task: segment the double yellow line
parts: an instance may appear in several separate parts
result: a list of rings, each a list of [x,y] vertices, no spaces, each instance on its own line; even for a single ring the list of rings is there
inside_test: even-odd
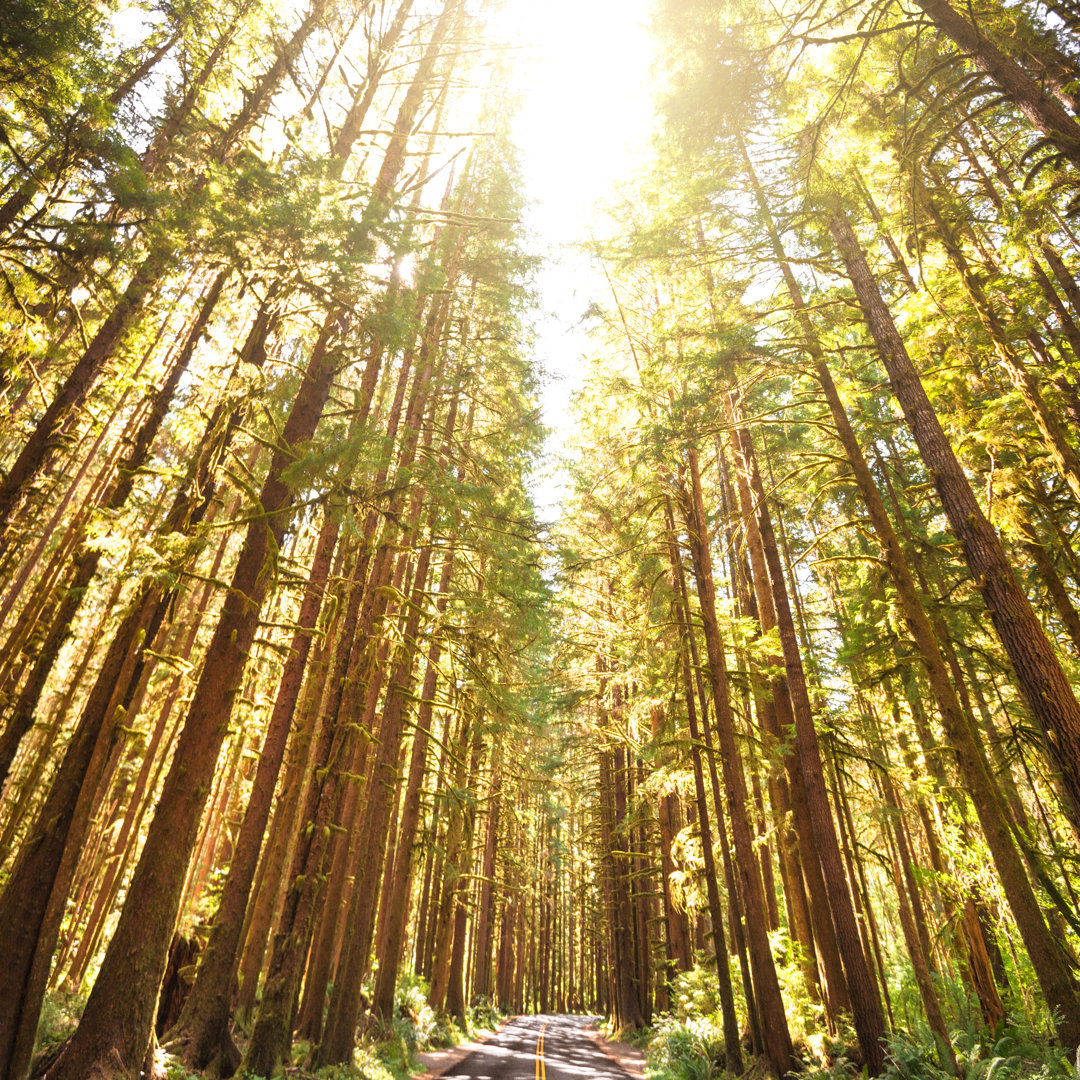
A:
[[[544,1021],[540,1029],[537,1043],[536,1056],[536,1061],[535,1080],[546,1080],[546,1066],[544,1062],[543,1055],[544,1031],[549,1021]]]

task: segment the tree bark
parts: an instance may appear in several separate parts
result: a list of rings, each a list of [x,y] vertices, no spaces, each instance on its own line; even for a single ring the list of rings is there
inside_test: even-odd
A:
[[[408,912],[406,903],[412,871],[413,849],[421,810],[420,799],[431,727],[435,693],[438,683],[438,667],[442,653],[442,638],[437,633],[432,636],[418,710],[396,852],[391,894],[387,907],[388,922],[385,929],[371,1011],[386,1020],[392,1017],[401,949]],[[435,608],[435,619],[441,619],[446,609],[454,559],[452,547],[444,556]],[[425,907],[422,902],[418,918],[418,928],[424,925]]]
[[[1080,803],[1080,706],[1048,639],[1016,579],[998,537],[983,512],[936,416],[846,216],[833,213],[829,223],[861,308],[888,373],[891,386],[932,477],[953,532],[960,539],[968,567],[987,604],[992,623],[1012,663],[1022,693],[1042,733],[1047,755],[1059,771],[1076,818]]]
[[[761,1032],[766,1056],[772,1069],[781,1077],[790,1072],[793,1050],[778,980],[768,938],[767,913],[748,815],[746,782],[736,739],[726,675],[726,665],[718,621],[700,473],[696,449],[691,445],[686,449],[690,488],[687,499],[687,527],[696,578],[709,666],[721,766],[723,771],[728,817],[731,824],[736,857],[734,862],[745,913],[754,994],[761,1016]]]
[[[1004,53],[946,0],[914,0],[935,25],[956,43],[978,68],[990,77],[1006,97],[1011,100],[1035,128],[1047,136],[1061,154],[1075,166],[1080,166],[1080,124],[1011,58]]]
[[[105,1075],[134,1075],[142,1068],[151,1036],[159,981],[164,968],[186,870],[227,723],[258,624],[258,616],[271,581],[272,553],[278,549],[291,520],[294,492],[283,478],[302,444],[312,437],[330,391],[335,365],[328,347],[332,334],[339,330],[339,312],[328,319],[312,354],[258,500],[264,513],[250,524],[168,776],[118,924],[77,1031],[46,1075],[52,1080],[75,1080],[98,1068]]]
[[[826,789],[822,761],[797,638],[769,510],[758,473],[749,433],[740,428],[737,433],[740,470],[744,473],[756,503],[756,520],[768,572],[794,716],[796,744],[801,765],[816,850],[819,858],[859,1042],[865,1062],[872,1075],[879,1075],[885,1065],[883,1041],[886,1033],[880,999],[861,944]]]
[[[329,507],[321,528],[288,659],[282,675],[240,832],[207,945],[202,953],[194,983],[173,1032],[166,1033],[190,1068],[201,1071],[211,1068],[220,1075],[230,1076],[241,1060],[228,1032],[231,997],[238,967],[243,920],[301,686],[341,522],[336,509]]]
[[[688,617],[689,598],[683,569],[675,537],[675,518],[670,498],[665,496],[665,508],[669,567],[675,588],[680,630],[685,640],[680,664],[682,671],[691,745],[691,762],[694,776],[696,811],[702,846],[707,895],[712,926],[714,950],[721,1001],[721,1014],[725,1045],[726,1067],[735,1073],[742,1072],[742,1052],[723,926],[724,916],[717,882],[711,823],[709,818],[700,746],[700,735],[688,654],[692,629]]]

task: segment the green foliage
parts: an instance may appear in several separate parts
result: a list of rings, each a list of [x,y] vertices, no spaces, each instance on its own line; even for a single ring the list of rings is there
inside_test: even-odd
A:
[[[190,1072],[180,1063],[170,1057],[166,1056],[164,1062],[164,1073],[166,1080],[198,1080],[199,1074]]]
[[[646,1052],[646,1061],[650,1080],[713,1080],[723,1075],[724,1044],[722,1026],[719,1014],[715,1011],[704,1015],[695,1015],[682,1020],[670,1015],[661,1017],[654,1027]]]
[[[352,1066],[347,1069],[329,1067],[318,1071],[316,1075],[320,1077],[328,1077],[334,1080],[356,1077],[360,1080],[401,1080],[408,1075],[408,1059],[400,1056],[389,1048],[385,1042],[375,1043],[364,1040],[357,1045]]]
[[[777,972],[782,991],[789,1028],[795,1046],[803,1045],[813,1033],[819,1032],[824,1025],[824,1006],[812,998],[806,984],[801,965],[801,950],[797,942],[778,932],[773,935],[773,954],[776,959]],[[783,949],[777,947],[777,938],[782,938]]]
[[[404,1080],[417,1072],[420,1067],[415,1055],[419,1052],[458,1044],[481,1028],[494,1026],[498,1018],[497,1012],[488,1005],[481,1005],[467,1009],[466,1031],[461,1031],[449,1018],[438,1015],[428,1002],[429,990],[427,982],[406,967],[399,972],[395,995],[395,1012],[391,1022],[373,1025],[358,1044],[352,1065],[347,1067],[337,1066],[321,1069],[314,1075],[326,1080]]]
[[[714,969],[699,962],[690,971],[679,973],[672,984],[673,1015],[683,1020],[714,1014],[719,1007],[719,992],[717,979]]]
[[[671,1013],[659,1018],[652,1029],[643,1033],[644,1046],[649,1076],[662,1080],[712,1080],[723,1075],[724,1043],[717,977],[713,969],[698,963],[690,971],[679,973],[671,984]]]
[[[471,1034],[481,1031],[489,1031],[495,1028],[502,1019],[502,1015],[491,1000],[486,1000],[467,1007],[466,1012],[466,1020],[468,1029]]]
[[[1074,1080],[1075,1075],[1067,1059],[1028,1027],[1020,1025],[1001,1028],[990,1035],[984,1026],[972,1025],[967,1028],[950,1032],[961,1073],[968,1080]],[[941,1066],[942,1054],[933,1034],[924,1022],[916,1022],[909,1030],[895,1032],[889,1039],[885,1080],[951,1080],[953,1073]],[[798,1073],[800,1080],[847,1080],[859,1074],[857,1068],[842,1052],[827,1054],[827,1060],[815,1062]]]
[[[953,1033],[953,1042],[961,1068],[968,1080],[1074,1080],[1075,1075],[1067,1059],[1025,1027],[1003,1027],[989,1036],[984,1027],[981,1031],[969,1030]],[[944,1080],[951,1075],[940,1067],[940,1054],[932,1034],[925,1024],[917,1024],[913,1031],[894,1034],[889,1043],[889,1067],[886,1076],[898,1080]]]
[[[72,992],[62,989],[46,993],[35,1040],[35,1054],[42,1050],[56,1046],[62,1042],[75,1030],[85,1005],[88,991]]]
[[[383,1045],[388,1049],[403,1048],[407,1056],[415,1052],[453,1044],[457,1031],[447,1019],[438,1015],[428,1002],[429,988],[427,981],[414,973],[411,968],[404,966],[399,972],[395,993],[395,1012],[390,1031]]]
[[[0,24],[0,91],[16,99],[20,108],[42,112],[43,118],[54,117],[78,104],[82,89],[80,84],[94,68],[93,54],[102,44],[102,5],[84,2],[62,3],[40,3],[35,0],[7,0]]]
[[[800,1080],[849,1080],[856,1075],[857,1071],[852,1063],[844,1055],[839,1055],[828,1062],[811,1064],[796,1074]]]

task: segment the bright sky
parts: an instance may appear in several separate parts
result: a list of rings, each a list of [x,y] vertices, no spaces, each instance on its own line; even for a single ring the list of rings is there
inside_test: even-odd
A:
[[[548,259],[539,277],[542,312],[537,326],[539,359],[551,376],[543,396],[544,421],[553,431],[548,448],[553,459],[563,452],[571,431],[569,399],[582,382],[581,356],[586,346],[580,321],[593,300],[607,305],[609,297],[602,275],[573,246],[605,230],[596,213],[596,204],[636,170],[652,127],[653,113],[648,85],[651,51],[646,29],[648,0],[508,0],[493,36],[519,44],[522,61],[514,65],[514,87],[524,101],[513,132],[522,153],[529,208],[526,221]],[[539,478],[534,489],[540,515],[550,521],[557,516],[561,485],[558,473]]]
[[[561,483],[555,463],[571,436],[570,397],[582,384],[581,356],[587,346],[581,320],[593,301],[606,305],[611,299],[601,271],[574,248],[593,234],[607,232],[595,205],[635,172],[649,138],[654,118],[649,89],[651,50],[647,29],[649,0],[504,0],[503,10],[490,18],[490,40],[508,42],[518,58],[512,65],[511,88],[522,102],[512,133],[522,155],[528,207],[526,222],[546,261],[538,279],[541,299],[537,347],[539,360],[550,375],[542,399],[545,424],[553,430],[547,446],[552,466],[533,484],[539,512],[546,521],[558,518]],[[113,16],[118,34],[130,44],[146,33],[145,13],[133,2]]]

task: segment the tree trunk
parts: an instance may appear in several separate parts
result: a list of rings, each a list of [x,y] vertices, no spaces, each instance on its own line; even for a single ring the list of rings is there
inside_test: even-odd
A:
[[[464,807],[448,808],[450,819],[444,846],[443,871],[443,885],[436,919],[429,933],[434,944],[432,972],[430,982],[429,1003],[438,1013],[444,1010],[450,975],[452,920],[455,914],[457,885],[461,872],[459,865],[465,825]],[[459,791],[465,782],[470,730],[468,719],[463,717],[455,743],[454,756],[455,761],[453,787]]]
[[[1080,707],[1052,647],[1013,573],[996,532],[987,520],[937,418],[883,299],[848,220],[835,213],[829,223],[868,325],[887,370],[895,394],[933,480],[954,534],[960,539],[970,571],[984,597],[993,624],[1016,672],[1019,686],[1041,730],[1047,754],[1060,773],[1076,818],[1080,803]]]
[[[1074,165],[1080,165],[1080,126],[1074,118],[1012,59],[998,48],[946,0],[915,0],[917,5],[941,31],[954,41],[979,69],[989,75],[1004,95],[1012,101],[1033,126],[1049,138],[1060,153]]]
[[[240,940],[244,916],[302,682],[340,526],[337,510],[329,508],[319,535],[290,653],[281,679],[243,821],[207,946],[203,951],[194,984],[175,1027],[168,1037],[189,1067],[202,1072],[218,1061],[215,1071],[226,1076],[235,1071],[240,1055],[232,1044],[228,1024],[232,992],[240,957]]]
[[[72,626],[101,558],[101,549],[85,547],[86,533],[84,527],[79,538],[71,582],[56,613],[28,680],[20,694],[0,745],[0,786],[4,782],[18,742],[30,727],[42,692],[63,646],[70,636]],[[102,495],[99,504],[106,513],[116,512],[126,504],[139,473],[146,465],[155,439],[222,292],[228,273],[222,270],[208,290],[200,309],[166,377],[151,400],[149,408],[135,435],[130,449],[118,470],[118,477]]]
[[[978,276],[972,270],[950,226],[944,219],[929,193],[916,177],[918,202],[932,220],[944,248],[959,276],[981,322],[994,344],[995,351],[1021,398],[1031,414],[1040,433],[1046,451],[1076,498],[1080,501],[1080,458],[1066,437],[1065,432],[1045,400],[1033,375],[1011,344],[1005,329],[993,308]]]
[[[74,412],[82,405],[113,353],[122,335],[141,311],[146,300],[164,275],[172,260],[173,250],[168,241],[160,240],[153,246],[133,275],[120,299],[104,321],[45,411],[0,485],[0,553],[8,546],[13,515],[20,505],[26,491],[40,475],[55,453],[58,443],[57,437]]]
[[[492,969],[492,943],[495,917],[495,865],[502,795],[500,748],[497,743],[493,751],[493,771],[487,799],[488,805],[484,844],[481,865],[480,895],[477,911],[474,977],[472,983],[472,1000],[478,1004],[489,1003],[493,993],[491,981]]]
[[[264,516],[251,521],[154,819],[120,919],[77,1031],[48,1072],[49,1080],[74,1080],[99,1067],[105,1075],[133,1075],[143,1066],[151,1036],[159,981],[164,968],[185,874],[215,765],[270,583],[271,553],[279,548],[292,516],[293,491],[282,478],[295,459],[295,448],[312,437],[329,393],[336,365],[327,347],[341,317],[336,313],[328,319],[313,352],[259,497]]]
[[[746,926],[753,977],[754,996],[761,1014],[761,1031],[766,1057],[778,1077],[790,1072],[793,1051],[782,997],[768,938],[767,913],[748,815],[746,782],[736,738],[726,675],[726,665],[717,616],[711,557],[696,449],[690,445],[686,450],[690,485],[687,501],[687,528],[694,565],[708,658],[721,766],[723,771],[726,801],[735,849],[738,884],[746,915]]]
[[[363,980],[367,971],[375,922],[377,890],[384,860],[389,816],[397,798],[397,766],[400,753],[405,702],[412,683],[414,643],[417,639],[423,595],[427,591],[431,549],[430,543],[423,546],[417,562],[412,602],[404,632],[404,644],[389,682],[382,721],[379,728],[378,747],[360,831],[356,876],[346,924],[347,930],[343,962],[339,964],[324,1035],[315,1058],[318,1067],[351,1062]]]
[[[438,683],[438,667],[442,653],[442,642],[439,634],[434,634],[429,649],[417,716],[396,851],[391,895],[387,907],[387,924],[384,934],[384,948],[380,957],[371,1012],[387,1021],[392,1017],[397,976],[406,921],[409,914],[406,903],[412,871],[413,849],[421,810],[420,799],[431,727],[435,693]],[[452,547],[444,556],[435,608],[435,620],[441,619],[446,610],[454,558]],[[418,928],[423,927],[426,906],[422,901],[417,921]],[[425,896],[431,884],[427,881]]]
[[[687,656],[692,628],[688,620],[689,599],[684,573],[675,538],[675,521],[670,499],[665,498],[669,565],[676,591],[680,628],[686,642],[681,660],[685,696],[691,740],[691,760],[694,777],[697,819],[700,832],[710,917],[713,925],[713,940],[721,1002],[721,1013],[725,1044],[726,1068],[737,1073],[742,1071],[741,1046],[723,926],[723,915],[717,882],[711,823],[709,818],[700,746],[700,736],[689,661]]]
[[[737,435],[740,464],[757,504],[757,524],[768,573],[794,715],[796,744],[801,765],[816,850],[820,863],[852,1008],[852,1013],[865,1063],[874,1076],[884,1069],[885,1022],[876,986],[861,945],[850,894],[846,887],[842,859],[826,790],[822,761],[786,586],[773,533],[772,522],[757,470],[749,434],[740,428]]]

